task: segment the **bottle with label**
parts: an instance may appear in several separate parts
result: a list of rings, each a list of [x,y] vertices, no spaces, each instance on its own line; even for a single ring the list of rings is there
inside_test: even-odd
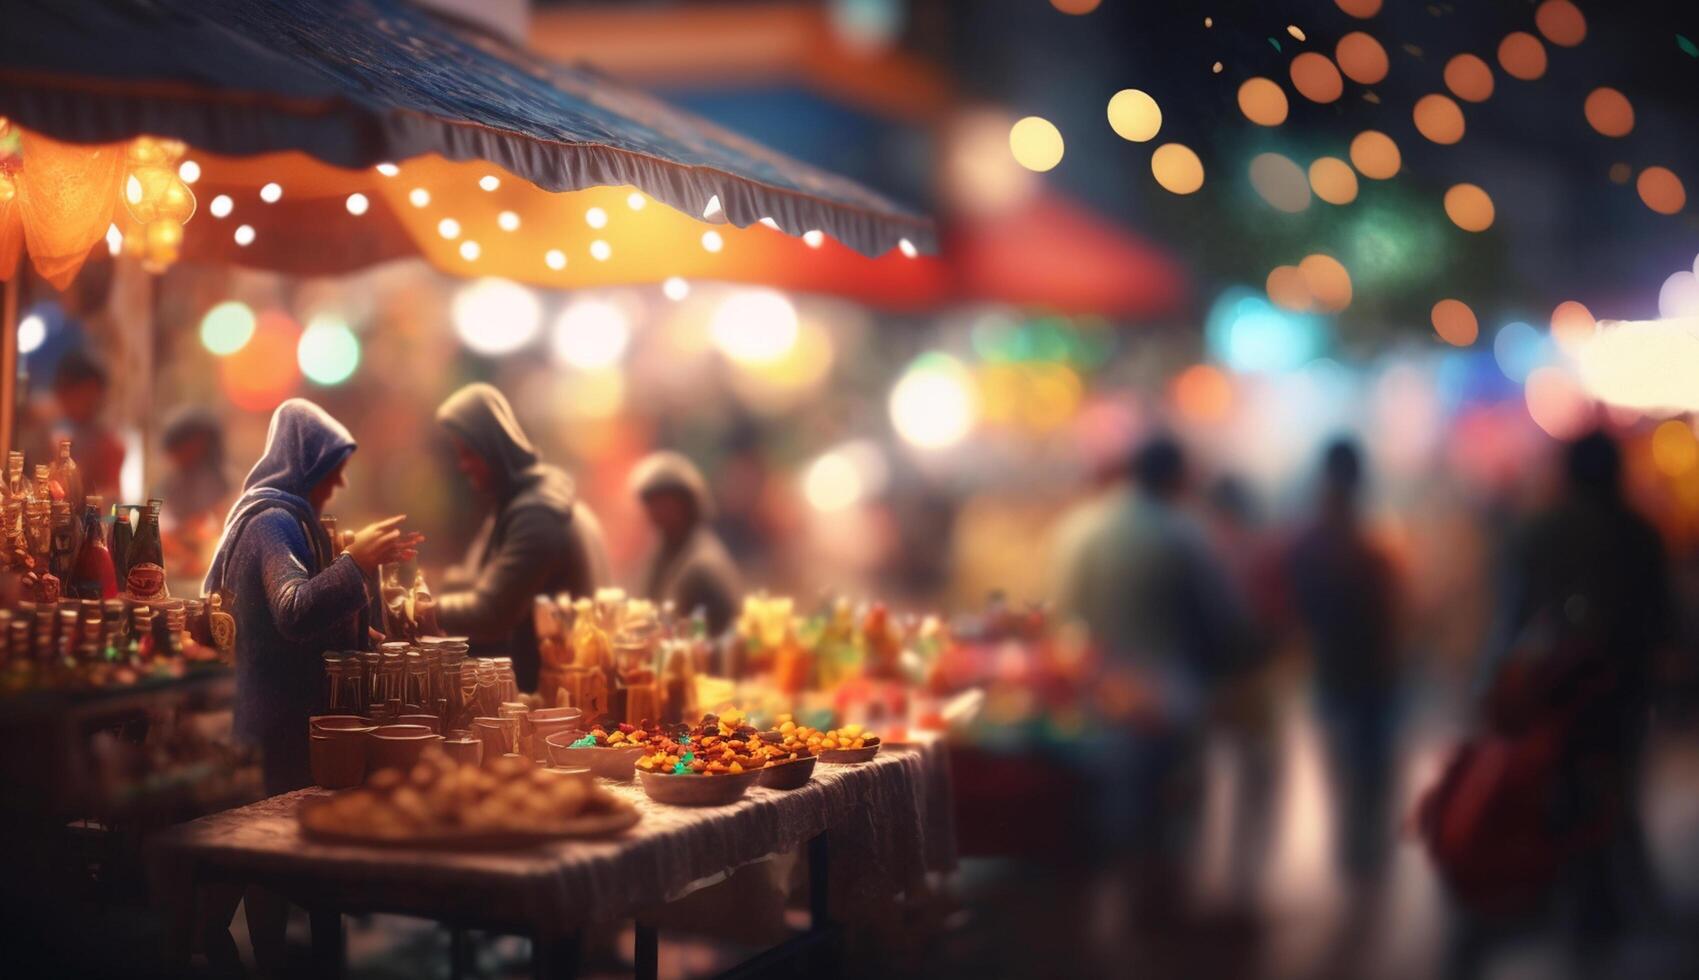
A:
[[[51,524],[48,569],[59,580],[63,587],[68,588],[73,579],[73,573],[76,556],[75,539],[75,526],[72,520],[71,508],[67,501],[57,500],[51,504]]]
[[[50,467],[46,464],[39,463],[35,465],[33,473],[34,477],[29,491],[31,499],[36,502],[50,504],[54,497],[52,490]]]
[[[77,555],[71,580],[74,593],[83,599],[98,600],[115,599],[118,594],[115,566],[111,553],[103,536],[100,516],[101,498],[97,496],[87,496],[81,521],[83,528],[82,542]]]
[[[127,553],[128,568],[125,577],[125,592],[127,597],[135,601],[145,602],[168,598],[159,521],[161,500],[150,499]]]
[[[56,499],[60,499],[74,507],[84,499],[82,475],[71,454],[72,441],[68,439],[59,439],[57,457],[50,468],[50,483],[56,491]]]

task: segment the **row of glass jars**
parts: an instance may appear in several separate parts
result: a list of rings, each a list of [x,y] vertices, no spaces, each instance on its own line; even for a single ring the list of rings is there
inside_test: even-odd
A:
[[[385,642],[375,651],[325,652],[324,656],[326,712],[391,717],[409,713],[435,714],[447,728],[478,714],[477,706],[486,702],[500,703],[517,699],[518,693],[511,658],[479,658],[468,669],[465,662],[468,644],[463,638],[426,637],[415,644],[404,642]]]

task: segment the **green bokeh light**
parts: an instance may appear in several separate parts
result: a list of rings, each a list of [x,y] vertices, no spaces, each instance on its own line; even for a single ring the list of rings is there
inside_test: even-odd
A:
[[[304,376],[318,385],[336,385],[348,379],[357,369],[360,358],[360,343],[353,331],[341,320],[331,317],[315,317],[302,334],[298,346],[298,364]]]
[[[213,306],[203,317],[200,327],[200,338],[204,347],[215,355],[226,356],[236,353],[246,346],[253,336],[256,325],[256,318],[252,308],[238,301],[227,301]]]

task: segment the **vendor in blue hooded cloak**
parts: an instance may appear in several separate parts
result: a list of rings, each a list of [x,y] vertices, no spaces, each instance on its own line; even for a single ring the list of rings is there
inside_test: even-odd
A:
[[[421,536],[401,531],[402,514],[362,528],[344,550],[336,547],[318,520],[333,493],[345,484],[343,470],[357,446],[348,430],[319,406],[302,398],[283,401],[272,416],[263,455],[248,474],[242,492],[225,519],[223,534],[205,581],[204,591],[224,590],[233,597],[233,612],[237,620],[235,725],[238,738],[262,748],[266,791],[273,795],[310,784],[307,719],[318,709],[322,691],[322,653],[367,648],[370,593],[367,585],[380,565],[412,558]]]

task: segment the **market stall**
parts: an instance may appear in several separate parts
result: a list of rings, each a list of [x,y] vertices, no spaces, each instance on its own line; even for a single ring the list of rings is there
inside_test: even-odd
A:
[[[580,929],[637,919],[636,975],[655,976],[653,916],[658,907],[721,880],[741,867],[805,844],[809,855],[810,948],[829,935],[830,922],[852,915],[858,902],[883,901],[917,884],[917,876],[937,868],[936,800],[927,793],[944,761],[936,745],[894,748],[864,765],[823,766],[805,787],[792,791],[755,788],[734,805],[699,809],[656,804],[633,786],[612,785],[611,791],[635,807],[642,818],[630,831],[611,839],[550,844],[508,852],[477,853],[316,843],[299,828],[297,808],[325,793],[312,788],[193,822],[157,840],[152,865],[181,928],[188,927],[195,885],[222,879],[267,882],[315,912],[315,941],[327,970],[340,959],[338,913],[389,911],[432,918],[456,927],[518,932],[536,938],[541,963],[569,974]]]

